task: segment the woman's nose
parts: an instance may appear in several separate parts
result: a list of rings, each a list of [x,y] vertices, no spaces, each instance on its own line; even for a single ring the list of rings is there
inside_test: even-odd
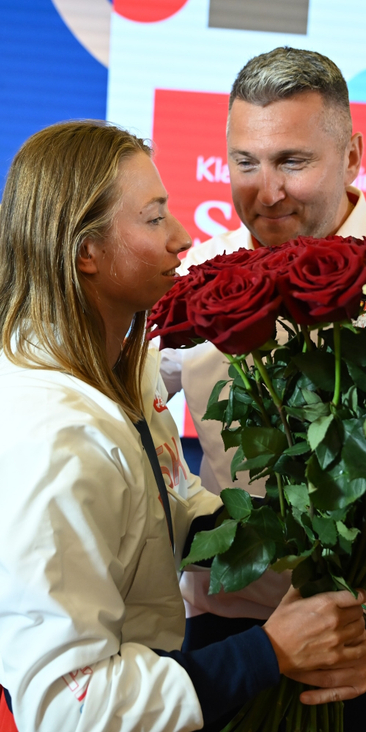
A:
[[[170,246],[173,247],[176,253],[182,252],[188,250],[192,245],[192,240],[190,236],[181,223],[173,216],[171,216],[172,230],[169,242]]]

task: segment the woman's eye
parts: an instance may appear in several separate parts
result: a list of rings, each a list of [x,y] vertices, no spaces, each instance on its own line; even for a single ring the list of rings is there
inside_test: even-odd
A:
[[[150,224],[157,225],[166,217],[160,216],[157,217],[149,221]]]

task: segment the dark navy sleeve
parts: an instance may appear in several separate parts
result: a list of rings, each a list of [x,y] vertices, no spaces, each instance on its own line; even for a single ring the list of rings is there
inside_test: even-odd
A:
[[[170,657],[180,664],[189,675],[195,688],[201,707],[205,725],[212,723],[223,715],[241,706],[266,688],[278,684],[280,676],[276,655],[268,637],[261,627],[255,626],[249,630],[229,637],[224,640],[190,652],[153,650],[159,655]]]

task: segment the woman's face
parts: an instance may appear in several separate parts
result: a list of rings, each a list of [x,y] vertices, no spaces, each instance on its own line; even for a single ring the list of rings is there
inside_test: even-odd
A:
[[[116,186],[119,193],[111,230],[103,241],[92,243],[92,256],[96,259],[97,269],[92,278],[92,283],[96,297],[95,301],[105,320],[109,313],[114,317],[118,312],[130,318],[138,311],[150,309],[172,286],[177,276],[174,270],[181,264],[177,254],[191,247],[191,239],[183,227],[168,210],[167,194],[156,167],[146,153],[138,152],[121,164]]]

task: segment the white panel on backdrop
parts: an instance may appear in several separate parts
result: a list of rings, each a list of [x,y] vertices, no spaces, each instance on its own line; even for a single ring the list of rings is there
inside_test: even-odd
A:
[[[278,46],[286,45],[318,51],[330,57],[341,69],[347,81],[366,68],[366,46],[364,36],[366,16],[366,5],[364,0],[354,0],[351,13],[348,4],[343,1],[325,0],[311,0],[309,7],[307,35],[212,28],[208,27],[209,0],[189,0],[178,12],[164,20],[152,23],[144,23],[126,19],[117,13],[112,13],[110,67],[107,114],[108,119],[134,129],[139,135],[151,137],[152,133],[154,92],[155,88],[221,92],[228,92],[237,73],[249,58]]]

